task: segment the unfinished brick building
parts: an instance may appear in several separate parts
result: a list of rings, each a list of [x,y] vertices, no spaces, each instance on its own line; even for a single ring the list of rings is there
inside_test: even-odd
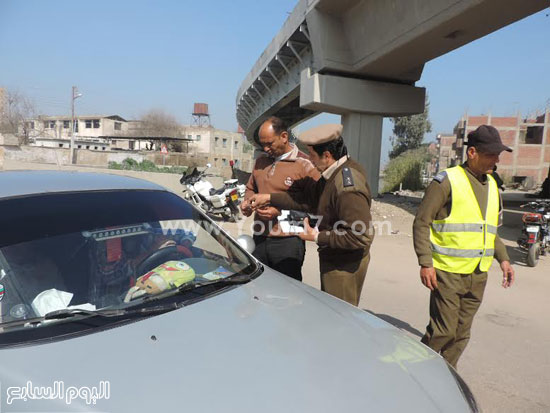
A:
[[[515,117],[495,117],[490,115],[478,116],[465,116],[459,121],[454,130],[455,142],[450,150],[440,151],[440,169],[444,169],[445,164],[454,165],[461,163],[466,159],[466,149],[463,143],[466,138],[467,134],[483,124],[491,125],[498,129],[503,143],[513,149],[513,153],[505,152],[501,154],[498,169],[499,174],[523,185],[528,188],[541,184],[548,175],[550,164],[550,110],[546,109],[545,114],[531,118],[523,118],[519,115]],[[445,145],[440,146],[447,149],[449,135],[441,135],[446,138]]]

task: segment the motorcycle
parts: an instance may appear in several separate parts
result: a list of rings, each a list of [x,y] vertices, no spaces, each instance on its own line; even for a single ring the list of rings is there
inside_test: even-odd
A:
[[[530,212],[524,213],[522,217],[523,226],[522,231],[522,236],[517,240],[519,247],[528,251],[527,259],[527,263],[531,268],[537,265],[540,255],[544,256],[550,249],[550,234],[549,230],[550,214],[550,201],[538,200],[520,206],[521,208],[528,207],[535,211],[534,213]]]
[[[180,182],[184,187],[184,198],[206,213],[213,215],[218,215],[230,221],[237,222],[240,217],[240,211],[238,205],[240,203],[239,194],[239,188],[234,183],[230,184],[224,184],[224,186],[216,190],[211,183],[205,179],[207,170],[211,165],[207,163],[207,168],[200,173],[197,168],[194,168],[191,173],[182,175]]]
[[[238,179],[232,179],[224,181],[224,187],[228,189],[236,188],[238,192],[239,198],[241,202],[244,197],[246,191],[246,187],[244,184],[240,184],[238,183]]]

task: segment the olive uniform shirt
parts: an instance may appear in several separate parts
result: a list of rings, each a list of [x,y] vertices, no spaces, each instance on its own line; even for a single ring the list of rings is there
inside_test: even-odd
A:
[[[451,184],[444,170],[438,174],[430,184],[418,209],[413,225],[413,232],[414,246],[418,259],[419,265],[425,267],[433,267],[432,254],[430,238],[430,229],[431,223],[435,220],[441,220],[447,218],[451,212],[452,203]],[[466,164],[461,165],[465,170],[479,205],[483,218],[485,218],[488,196],[488,180],[485,174],[479,179],[473,174]],[[495,240],[495,252],[494,256],[499,263],[510,260],[505,246],[497,233]],[[475,272],[479,273],[481,272],[478,266]],[[500,210],[502,211],[502,202]]]
[[[287,193],[271,193],[271,204],[276,207],[287,209],[305,210],[323,217],[318,227],[319,231],[317,240],[320,258],[329,261],[339,261],[351,259],[360,259],[368,254],[374,237],[371,221],[371,194],[365,173],[360,165],[352,159],[348,159],[340,165],[328,179],[323,177],[316,182],[312,179],[302,185],[297,185],[298,191],[291,187]]]

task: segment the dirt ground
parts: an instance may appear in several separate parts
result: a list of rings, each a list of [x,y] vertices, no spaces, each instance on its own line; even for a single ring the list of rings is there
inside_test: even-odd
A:
[[[470,386],[483,410],[487,412],[550,412],[550,323],[547,318],[550,313],[550,256],[542,257],[537,267],[527,268],[525,254],[518,249],[515,241],[520,233],[522,213],[518,206],[525,201],[525,193],[504,193],[505,208],[504,225],[498,231],[507,247],[516,272],[516,284],[507,291],[500,286],[501,274],[496,262],[491,269],[483,303],[474,322],[471,340],[459,363],[459,372]],[[381,222],[371,252],[372,257],[359,307],[391,323],[417,339],[421,338],[428,320],[429,291],[420,283],[418,266],[412,243],[412,223],[419,198],[388,195],[373,201],[373,220]],[[101,170],[107,172],[142,177],[162,185],[178,193],[181,189],[178,175]],[[315,245],[308,243],[303,281],[319,289],[319,270]],[[247,219],[236,224],[223,223],[223,227],[234,236],[240,232],[249,233],[251,220]],[[3,169],[58,169],[56,165],[18,164],[6,162]],[[85,171],[102,171],[97,169],[79,167]]]

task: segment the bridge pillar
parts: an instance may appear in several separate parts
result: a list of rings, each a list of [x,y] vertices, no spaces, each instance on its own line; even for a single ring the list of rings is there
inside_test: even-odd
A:
[[[343,126],[343,135],[345,143],[348,149],[348,153],[363,166],[367,174],[367,178],[372,192],[373,197],[377,196],[379,188],[378,188],[381,153],[382,131],[382,127],[383,117],[379,115],[372,115],[354,112],[342,115],[341,118]]]
[[[343,133],[350,155],[360,162],[366,170],[373,196],[378,195],[378,189],[383,117],[396,116],[404,116],[423,112],[425,101],[425,89],[408,85],[316,73],[312,75],[311,68],[302,70],[300,86],[300,107],[306,109],[317,112],[326,112],[342,115]]]

